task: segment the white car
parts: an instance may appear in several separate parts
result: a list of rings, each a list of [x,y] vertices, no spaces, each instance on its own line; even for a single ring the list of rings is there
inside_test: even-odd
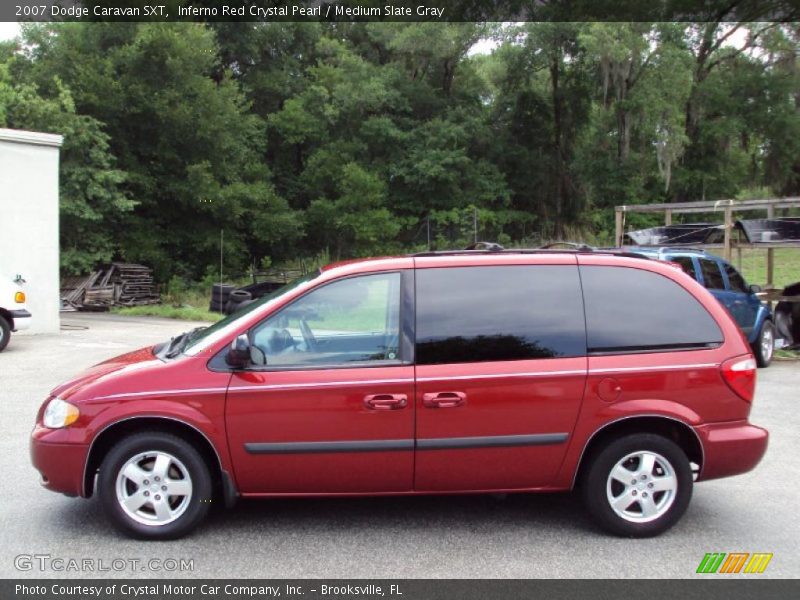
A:
[[[26,294],[22,287],[25,282],[18,274],[13,280],[4,276],[0,278],[0,352],[2,352],[8,344],[11,332],[27,329],[31,321],[31,315],[26,306]]]

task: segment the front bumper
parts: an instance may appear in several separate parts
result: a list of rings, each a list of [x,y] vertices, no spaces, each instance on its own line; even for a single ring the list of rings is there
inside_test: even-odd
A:
[[[32,316],[30,312],[24,309],[18,309],[9,311],[13,321],[13,331],[18,331],[28,329],[32,320]]]
[[[84,444],[73,444],[48,441],[47,438],[60,431],[47,429],[37,425],[32,432],[30,446],[31,459],[34,467],[40,472],[42,486],[50,490],[72,496],[84,495],[84,469],[89,447]]]
[[[713,479],[745,473],[753,469],[763,457],[767,448],[769,435],[767,430],[744,421],[708,424],[694,427],[702,443],[704,456],[701,470],[697,481]]]

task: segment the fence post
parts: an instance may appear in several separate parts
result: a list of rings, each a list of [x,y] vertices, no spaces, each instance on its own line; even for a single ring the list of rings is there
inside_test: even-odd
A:
[[[623,237],[623,213],[624,207],[615,207],[615,247],[622,247]]]
[[[725,207],[724,238],[724,257],[726,261],[731,262],[732,256],[732,207],[730,204]]]
[[[766,284],[767,287],[773,287],[774,269],[774,248],[767,248],[767,271],[766,275],[767,279]],[[773,219],[775,215],[774,212],[774,205],[771,204],[767,206],[767,219]]]

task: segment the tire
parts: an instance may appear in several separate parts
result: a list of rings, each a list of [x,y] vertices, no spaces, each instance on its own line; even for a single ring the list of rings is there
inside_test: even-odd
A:
[[[240,303],[247,300],[251,300],[252,296],[250,292],[243,290],[235,290],[230,293],[229,297],[229,301],[235,301],[236,303]]]
[[[219,302],[215,301],[211,301],[209,305],[209,310],[213,312],[223,312],[223,307],[224,309],[225,304],[220,304]]]
[[[765,368],[769,366],[774,355],[775,327],[771,320],[765,320],[762,326],[756,341],[752,346],[753,351],[757,364],[758,368]]]
[[[0,316],[0,353],[4,350],[8,344],[10,340],[11,328],[9,323],[4,317]]]
[[[202,521],[210,508],[212,495],[212,484],[208,466],[198,451],[182,438],[169,434],[157,432],[143,432],[123,438],[109,452],[101,464],[97,488],[103,510],[115,526],[126,535],[141,539],[175,539],[186,535]],[[187,492],[174,495],[158,493],[171,486],[176,491]],[[157,462],[164,461],[166,468],[157,466]],[[129,507],[124,506],[123,498],[129,499]]]
[[[214,303],[215,302],[224,306],[227,302],[231,293],[235,288],[232,284],[222,284],[216,283],[212,285],[210,298],[210,302]]]
[[[231,299],[226,304],[223,311],[225,315],[230,315],[237,311],[240,303],[235,300]]]
[[[598,525],[612,534],[627,537],[648,537],[658,535],[673,526],[685,512],[692,495],[693,479],[689,461],[682,449],[671,441],[661,436],[652,434],[633,434],[609,442],[595,454],[588,465],[582,485],[583,499],[590,514]],[[641,472],[642,460],[649,458],[654,461],[651,467]],[[621,469],[631,472],[618,478]],[[613,506],[613,499],[622,500]],[[645,507],[653,514],[645,514]]]

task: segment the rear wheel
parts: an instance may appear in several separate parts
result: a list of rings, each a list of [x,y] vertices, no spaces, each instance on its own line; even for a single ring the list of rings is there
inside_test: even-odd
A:
[[[753,350],[758,367],[763,368],[767,367],[770,363],[774,354],[775,332],[775,328],[771,320],[766,320],[763,324],[757,340],[753,345]]]
[[[174,539],[187,534],[204,518],[210,507],[212,485],[208,467],[199,453],[183,439],[173,435],[155,432],[144,432],[124,438],[106,456],[100,468],[98,486],[101,504],[115,526],[128,535],[148,539]]]
[[[10,339],[11,328],[9,324],[4,317],[0,316],[0,353],[4,350],[8,343]]]
[[[654,434],[634,434],[610,442],[595,455],[588,467],[583,484],[583,495],[588,511],[599,525],[608,531],[617,535],[631,537],[647,537],[657,535],[674,525],[686,510],[691,497],[693,484],[690,464],[685,454],[679,446],[667,439]]]

